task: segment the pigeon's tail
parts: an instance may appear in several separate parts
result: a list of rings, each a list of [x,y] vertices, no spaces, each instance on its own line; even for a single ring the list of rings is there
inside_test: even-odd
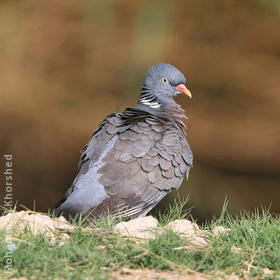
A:
[[[65,204],[66,200],[64,199],[63,199],[57,203],[54,210],[54,215],[58,217],[61,216],[63,216],[67,221],[75,220],[83,215],[81,209],[76,209],[78,208],[74,206],[76,205],[71,205],[71,207],[67,206],[67,204]]]
[[[70,213],[69,210],[65,209],[65,207],[63,207],[63,205],[67,200],[67,199],[72,192],[73,190],[73,184],[66,192],[61,200],[57,202],[54,208],[54,215],[57,216],[64,216],[68,221],[70,217]]]

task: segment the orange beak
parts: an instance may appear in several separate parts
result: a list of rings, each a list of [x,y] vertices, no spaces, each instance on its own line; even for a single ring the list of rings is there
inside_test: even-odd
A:
[[[191,99],[192,97],[191,92],[188,90],[184,84],[181,84],[177,86],[176,89],[181,92],[190,97]]]

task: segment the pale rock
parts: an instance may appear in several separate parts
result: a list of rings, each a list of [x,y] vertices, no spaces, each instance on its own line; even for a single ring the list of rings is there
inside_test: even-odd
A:
[[[215,273],[215,277],[212,279],[221,280],[240,280],[241,278],[240,279],[239,275],[232,273],[229,275],[225,274],[225,273],[220,271],[216,271]],[[245,277],[244,279],[246,279]],[[243,277],[242,278],[243,280]]]
[[[242,248],[238,247],[237,247],[233,245],[231,248],[232,252],[238,253],[242,252]]]
[[[207,247],[208,245],[207,239],[199,228],[197,224],[185,219],[180,219],[182,220],[176,220],[169,223],[164,228],[169,229],[179,234],[183,237],[187,238],[191,243],[199,247]]]
[[[217,226],[215,227],[214,227],[212,231],[213,235],[217,237],[219,235],[225,233],[229,231],[231,231],[231,230],[230,228],[226,228],[222,226]]]
[[[263,271],[264,274],[273,274],[274,272],[274,271],[268,268],[264,268]]]
[[[206,238],[202,235],[195,235],[193,236],[189,238],[188,238],[192,244],[193,244],[200,248],[204,248],[208,247],[208,243],[209,244]]]
[[[146,216],[148,217],[142,217],[136,218],[127,222],[123,222],[119,223],[114,227],[114,231],[118,233],[123,236],[129,236],[142,239],[151,239],[155,238],[155,229],[157,228],[158,222],[155,218],[151,216]]]
[[[63,217],[56,218],[52,218],[46,215],[40,214],[35,212],[27,211],[21,211],[17,212],[9,213],[1,217],[0,218],[0,229],[6,229],[6,232],[10,231],[14,237],[15,233],[16,234],[22,233],[25,229],[29,230],[32,234],[37,235],[37,234],[46,233],[46,238],[50,240],[51,243],[54,243],[57,237],[54,233],[57,230],[73,230],[74,226],[70,225]],[[62,233],[59,240],[68,238],[68,234]]]
[[[74,229],[74,226],[70,225],[63,217],[52,219],[51,217],[37,213],[33,212],[25,211],[10,213],[1,217],[0,218],[0,229],[6,228],[17,231],[22,231],[27,227],[34,235],[48,231],[53,231],[58,229],[63,230]]]
[[[169,229],[177,233],[192,236],[190,235],[194,235],[196,232],[200,231],[198,226],[197,224],[185,219],[180,219],[182,220],[176,220],[169,223],[164,227],[167,229]]]
[[[232,273],[231,275],[225,276],[227,277],[223,279],[230,280],[240,280],[241,278],[237,275]]]

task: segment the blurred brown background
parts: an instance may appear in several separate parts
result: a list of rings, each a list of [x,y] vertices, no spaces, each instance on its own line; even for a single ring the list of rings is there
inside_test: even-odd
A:
[[[107,114],[121,110],[136,103],[143,78],[151,65],[164,62],[173,64],[186,75],[188,88],[192,91],[193,97],[191,101],[180,95],[177,100],[185,109],[187,114],[188,138],[195,156],[194,167],[191,172],[189,181],[184,183],[179,192],[185,195],[190,194],[189,206],[193,206],[192,215],[201,221],[219,213],[226,195],[229,201],[229,211],[237,215],[241,209],[251,210],[260,205],[271,206],[271,211],[280,212],[280,105],[280,3],[272,0],[154,1],[111,0],[107,1],[72,0],[62,1],[0,1],[0,123],[1,171],[4,163],[2,154],[13,154],[14,181],[13,200],[31,208],[35,199],[36,210],[45,211],[53,207],[70,185],[76,174],[76,165],[81,147],[88,142],[92,133]],[[160,206],[166,205],[170,196]],[[5,188],[0,187],[2,196]]]

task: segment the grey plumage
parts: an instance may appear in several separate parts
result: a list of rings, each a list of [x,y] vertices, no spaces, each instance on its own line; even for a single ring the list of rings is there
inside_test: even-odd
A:
[[[80,213],[84,215],[90,211],[92,216],[100,216],[108,211],[113,215],[126,217],[131,216],[144,216],[169,192],[180,187],[185,175],[187,176],[192,166],[193,158],[191,150],[185,136],[185,126],[182,120],[185,116],[181,107],[173,101],[173,97],[182,92],[191,95],[184,86],[183,92],[180,86],[186,82],[182,73],[174,67],[168,64],[160,64],[152,67],[145,78],[138,103],[135,107],[127,108],[121,113],[115,113],[108,116],[99,126],[93,135],[89,143],[83,148],[78,166],[79,172],[70,189],[66,192],[65,196],[57,205],[55,211],[57,215],[63,215],[67,218],[73,217]]]

